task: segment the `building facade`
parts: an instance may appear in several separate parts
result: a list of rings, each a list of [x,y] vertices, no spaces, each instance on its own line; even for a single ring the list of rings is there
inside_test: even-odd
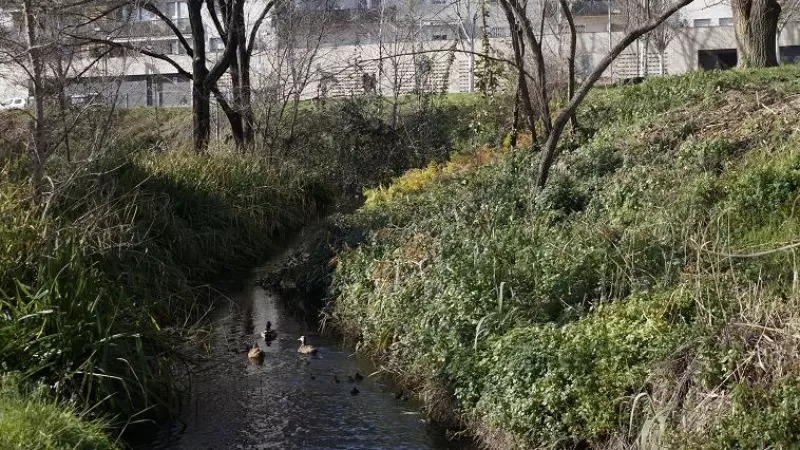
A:
[[[474,90],[477,64],[474,52],[485,52],[484,42],[497,58],[512,58],[509,26],[496,0],[392,0],[297,0],[283,2],[270,13],[258,33],[251,64],[253,87],[256,93],[275,99],[357,95],[372,92],[396,95],[419,91],[464,92]],[[729,3],[697,0],[659,31],[629,47],[602,76],[606,81],[664,74],[678,74],[697,69],[727,68],[735,64],[736,49]],[[71,57],[67,95],[80,99],[101,97],[111,99],[122,107],[147,106],[188,106],[191,101],[191,84],[172,64],[127,48],[97,44]],[[90,23],[92,34],[166,56],[190,73],[191,59],[171,28],[145,7],[128,4]],[[571,3],[578,33],[576,64],[579,77],[585,77],[636,22],[635,12],[624,10],[622,2],[582,0]],[[542,11],[532,9],[541,4],[531,1],[529,15],[538,22],[544,14],[542,41],[546,59],[554,72],[563,69],[569,37],[566,22],[554,0]],[[26,73],[9,62],[0,65],[0,99],[28,95]],[[778,43],[782,62],[800,60],[800,29],[795,21],[783,22]],[[157,7],[186,38],[190,36],[187,2],[158,0]],[[206,47],[212,60],[224,50],[224,44],[206,11]],[[250,30],[265,6],[265,0],[250,0],[245,6],[246,26]],[[20,12],[7,8],[0,16],[0,26],[8,30],[20,29]],[[230,89],[226,78],[220,81],[223,92]]]

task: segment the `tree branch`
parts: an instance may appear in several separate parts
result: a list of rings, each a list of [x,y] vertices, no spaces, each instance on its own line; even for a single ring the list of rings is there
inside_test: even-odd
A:
[[[214,2],[216,0],[206,0],[207,9],[214,25],[223,42],[227,45],[227,37],[228,33],[226,31],[223,27],[219,19]]]
[[[640,37],[658,27],[670,17],[682,8],[693,2],[695,0],[681,0],[655,19],[651,20],[627,34],[623,39],[616,44],[594,69],[590,75],[583,81],[571,101],[559,113],[554,122],[553,130],[546,143],[540,166],[537,182],[537,187],[542,188],[546,185],[550,169],[555,159],[558,142],[570,115],[575,112],[590,90],[615,58]]]
[[[235,20],[238,15],[243,14],[244,0],[234,0],[229,22],[226,27],[229,30],[228,39],[222,56],[216,61],[214,65],[208,73],[206,77],[206,85],[210,87],[216,83],[228,69],[237,51],[237,42],[238,30],[235,26]]]
[[[252,54],[257,33],[262,24],[270,10],[275,6],[278,0],[270,0],[266,5],[255,22],[250,32],[249,39],[247,45],[247,54],[251,55]]]
[[[172,30],[184,48],[188,56],[192,57],[194,56],[194,52],[191,46],[180,30],[173,21],[164,14],[151,2],[147,2],[142,7],[155,15]]]
[[[119,42],[106,39],[70,36],[77,39],[82,39],[88,42],[102,44],[115,48],[122,48],[134,51],[146,56],[166,62],[175,68],[178,73],[179,74],[189,79],[193,79],[192,74],[184,69],[174,60],[168,56],[141,48],[139,48],[126,42]]]

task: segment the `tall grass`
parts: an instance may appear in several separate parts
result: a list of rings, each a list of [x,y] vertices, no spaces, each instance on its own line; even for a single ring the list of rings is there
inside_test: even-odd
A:
[[[591,134],[573,150],[565,149],[550,185],[531,200],[537,156],[522,150],[500,151],[495,159],[478,156],[461,170],[432,169],[399,177],[389,189],[367,193],[368,206],[351,217],[351,226],[371,231],[365,244],[339,254],[329,319],[385,365],[427,392],[444,392],[457,401],[458,411],[442,411],[463,420],[488,441],[528,448],[795,448],[799,426],[790,412],[799,400],[796,381],[800,371],[796,342],[798,272],[794,247],[757,256],[751,254],[797,242],[797,200],[800,196],[800,139],[795,131],[800,118],[792,104],[800,89],[797,67],[784,67],[776,70],[694,74],[650,80],[637,86],[595,92],[583,113]]]
[[[171,382],[171,335],[164,328],[192,323],[201,317],[211,303],[208,286],[225,274],[236,274],[267,257],[270,251],[280,247],[279,237],[317,218],[331,201],[327,189],[313,177],[300,170],[277,170],[257,159],[220,151],[207,156],[176,152],[144,152],[129,155],[111,155],[59,182],[49,202],[39,207],[31,206],[27,186],[10,179],[7,172],[1,172],[0,213],[0,357],[2,372],[18,372],[25,383],[41,383],[59,397],[69,399],[79,411],[91,409],[96,414],[110,415],[118,425],[168,413],[175,402],[175,392]]]
[[[16,381],[11,378],[1,378],[0,383],[0,448],[9,449],[52,450],[98,450],[115,449],[118,445],[107,436],[108,424],[97,420],[86,420],[74,406],[67,406],[54,400],[42,392],[21,393]]]

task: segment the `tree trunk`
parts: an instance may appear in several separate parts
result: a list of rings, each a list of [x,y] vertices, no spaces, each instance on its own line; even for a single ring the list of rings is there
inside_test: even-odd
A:
[[[570,36],[570,46],[568,60],[568,84],[567,103],[574,97],[575,91],[575,68],[576,48],[577,32],[572,13],[566,0],[559,0],[561,6],[569,26]],[[577,114],[573,112],[573,113],[570,117],[571,126],[573,130],[577,130],[579,126],[577,119]]]
[[[560,138],[571,114],[574,114],[580,104],[603,73],[610,65],[617,56],[641,36],[653,30],[686,5],[690,4],[694,0],[681,0],[655,19],[651,20],[630,32],[611,49],[579,87],[571,101],[559,113],[553,123],[553,130],[548,136],[543,151],[536,183],[536,188],[542,189],[547,183],[550,170],[555,161]]]
[[[533,56],[536,73],[537,105],[542,123],[543,134],[547,139],[552,129],[552,120],[550,115],[549,94],[547,84],[546,67],[541,42],[537,39],[531,22],[527,15],[525,7],[516,0],[501,0],[501,4],[505,8],[508,6],[513,12],[515,16],[515,23],[519,26],[523,32]]]
[[[518,132],[520,125],[520,105],[521,101],[518,87],[514,96],[515,101],[514,104],[512,126],[509,142],[510,147],[516,147],[518,138]]]
[[[776,0],[732,0],[732,6],[734,21],[734,27],[738,50],[738,68],[746,68],[770,67],[778,65],[775,45],[778,21],[782,9]]]
[[[237,150],[242,150],[244,135],[243,137],[242,119],[241,74],[238,55],[233,56],[230,66],[229,71],[231,82],[232,102],[233,110],[229,114],[226,110],[226,115],[231,123],[231,126]]]
[[[36,19],[37,12],[33,9],[32,0],[24,0],[23,5],[24,20],[27,36],[27,48],[28,58],[31,69],[31,79],[34,101],[33,140],[29,148],[34,203],[40,204],[43,199],[45,165],[49,155],[47,126],[44,108],[45,93],[44,88],[44,70],[40,44],[37,35],[39,24]]]
[[[243,142],[245,149],[251,149],[254,142],[255,130],[255,122],[252,104],[252,87],[250,76],[250,67],[251,55],[247,48],[245,40],[246,38],[243,17],[240,25],[239,42],[239,58],[241,75],[240,92],[241,109],[243,133]]]
[[[192,102],[193,126],[193,147],[196,152],[203,152],[207,150],[210,137],[210,87],[208,81],[209,72],[206,63],[205,40],[205,33],[202,15],[203,0],[190,0],[188,4],[190,25],[192,30],[193,50],[192,68],[193,76]]]
[[[511,28],[512,38],[512,44],[515,62],[518,68],[517,87],[519,97],[517,99],[521,104],[526,119],[526,123],[531,132],[531,145],[535,146],[537,142],[535,124],[535,113],[532,102],[526,73],[525,72],[525,43],[523,31],[519,22],[516,21],[513,10],[505,1],[501,3],[508,22]]]

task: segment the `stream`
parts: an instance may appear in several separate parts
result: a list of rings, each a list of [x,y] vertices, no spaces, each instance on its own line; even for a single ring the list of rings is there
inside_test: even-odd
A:
[[[428,422],[415,399],[397,398],[397,388],[376,376],[369,377],[376,369],[368,360],[354,355],[352,350],[342,347],[337,340],[320,336],[315,326],[293,318],[280,299],[250,281],[237,292],[230,294],[228,305],[216,308],[207,340],[207,348],[188,370],[187,390],[184,394],[179,419],[159,427],[146,441],[135,445],[136,449],[440,449],[459,448],[447,441],[443,430]],[[308,357],[297,353],[300,335],[305,335],[311,344],[319,348],[318,356]],[[257,341],[266,354],[261,364],[247,359],[247,347]],[[267,321],[271,321],[279,337],[268,345],[259,337]],[[365,377],[363,381],[347,381],[357,372]],[[359,392],[354,395],[352,391],[355,386]]]

